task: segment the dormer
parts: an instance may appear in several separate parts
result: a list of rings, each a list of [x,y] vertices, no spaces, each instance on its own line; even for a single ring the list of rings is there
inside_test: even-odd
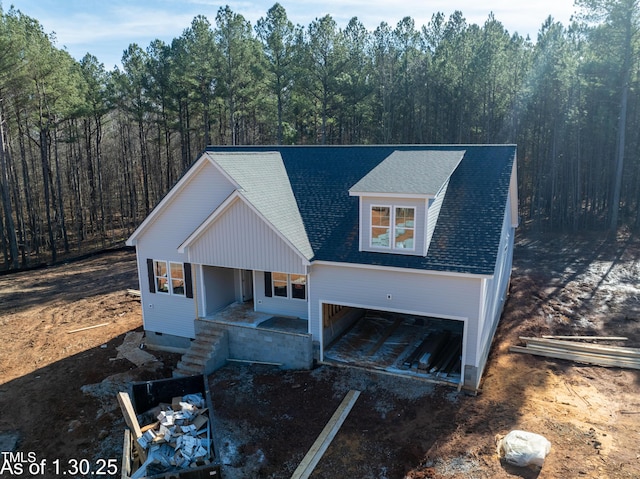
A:
[[[465,150],[396,150],[348,190],[350,195],[359,197],[359,250],[364,251],[426,256],[442,202],[446,193],[449,178],[465,154]]]

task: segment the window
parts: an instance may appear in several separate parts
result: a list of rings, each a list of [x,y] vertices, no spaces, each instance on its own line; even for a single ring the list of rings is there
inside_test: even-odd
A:
[[[291,292],[292,298],[306,300],[306,275],[300,275],[292,274],[291,276],[290,274]]]
[[[390,207],[386,206],[371,206],[371,246],[385,247],[389,247],[390,215]]]
[[[415,215],[415,209],[408,207],[396,207],[395,210],[394,233],[394,248],[399,249],[407,249],[414,250]]]
[[[288,290],[287,286],[288,280],[286,273],[282,273],[275,272],[272,273],[273,289],[273,295],[279,297],[288,297]]]
[[[156,292],[161,293],[169,293],[168,283],[167,264],[165,261],[160,261],[154,260],[154,264],[155,288]]]
[[[411,207],[404,207],[378,206],[371,206],[371,234],[370,247],[401,249],[415,250],[415,208]]]
[[[183,263],[170,262],[159,260],[153,260],[153,279],[155,292],[180,296],[185,296],[185,271]]]
[[[269,281],[266,286],[265,295],[268,297],[280,297],[290,299],[295,299],[306,300],[306,284],[307,280],[305,275],[291,274],[276,272],[271,273],[265,272],[265,282]]]
[[[171,282],[172,294],[184,296],[185,292],[183,263],[175,263],[171,262],[170,265]]]

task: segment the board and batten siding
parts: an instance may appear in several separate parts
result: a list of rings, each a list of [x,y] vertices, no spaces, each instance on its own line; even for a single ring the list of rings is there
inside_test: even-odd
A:
[[[322,342],[322,304],[327,303],[450,319],[465,321],[465,351],[467,364],[474,364],[477,356],[476,340],[482,279],[468,276],[453,276],[379,268],[381,269],[342,265],[316,264],[311,265],[310,312],[310,330],[315,341]]]
[[[210,162],[203,162],[199,169],[180,190],[174,192],[162,207],[163,209],[147,227],[137,239],[136,246],[144,326],[145,330],[184,337],[194,338],[195,303],[193,299],[157,293],[150,293],[147,272],[147,259],[164,260],[183,263],[188,262],[187,256],[178,252],[178,246],[234,191],[234,187]]]
[[[384,251],[394,252],[393,248],[377,248],[371,246],[371,206],[408,207],[415,208],[414,245],[414,250],[402,250],[402,254],[420,255],[424,255],[426,250],[426,233],[427,201],[424,199],[414,199],[386,197],[362,196],[360,203],[361,226],[360,235],[360,249],[364,251],[386,252]]]
[[[267,271],[276,271],[299,274],[306,274],[306,266],[302,257],[268,224],[244,201],[237,198],[219,217],[215,219],[204,232],[189,245],[187,249],[189,260],[194,263],[219,266],[231,268]]]

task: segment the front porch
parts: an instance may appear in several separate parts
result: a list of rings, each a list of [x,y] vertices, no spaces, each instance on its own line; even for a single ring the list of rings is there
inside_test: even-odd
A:
[[[217,312],[198,318],[197,321],[204,321],[236,326],[289,333],[302,334],[308,334],[308,321],[297,317],[281,316],[263,312],[255,311],[253,300],[244,302],[234,302]],[[198,331],[197,325],[195,330]]]
[[[224,331],[228,342],[228,354],[226,360],[232,361],[255,362],[267,363],[280,366],[284,369],[310,369],[313,365],[313,345],[312,336],[308,331],[308,321],[300,318],[280,316],[268,313],[254,311],[253,300],[245,302],[235,302],[215,313],[200,317],[195,320],[196,342],[199,337],[209,335],[212,329],[219,331]]]

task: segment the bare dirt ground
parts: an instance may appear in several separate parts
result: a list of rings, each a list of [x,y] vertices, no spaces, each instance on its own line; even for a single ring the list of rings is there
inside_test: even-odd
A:
[[[625,346],[640,347],[640,241],[627,234],[610,241],[599,237],[520,236],[514,258],[511,290],[478,396],[457,392],[454,388],[348,368],[322,366],[310,371],[281,371],[267,366],[231,364],[210,377],[217,430],[218,451],[226,478],[289,478],[348,391],[354,388],[363,392],[315,470],[313,478],[640,478],[640,371],[590,366],[508,352],[509,346],[518,343],[518,337],[548,334],[589,334],[628,336]],[[132,381],[169,377],[179,355],[137,349],[141,336],[140,302],[126,293],[127,288],[137,288],[134,253],[119,251],[64,265],[0,277],[0,451],[32,452],[39,462],[47,459],[47,469],[36,474],[8,469],[7,455],[2,458],[0,477],[55,477],[52,461],[84,460],[95,469],[99,459],[120,459],[124,423],[114,394]],[[495,438],[518,428],[544,435],[553,444],[542,470],[508,466],[496,455]]]

